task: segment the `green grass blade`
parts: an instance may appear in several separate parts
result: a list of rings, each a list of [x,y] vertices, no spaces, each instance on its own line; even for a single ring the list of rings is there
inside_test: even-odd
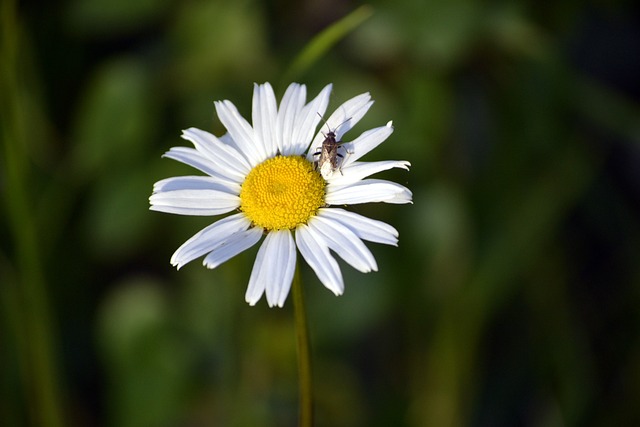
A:
[[[370,17],[373,13],[373,8],[367,5],[363,5],[346,16],[325,29],[312,39],[302,51],[295,59],[284,74],[283,80],[285,85],[298,79],[338,42],[349,34]]]

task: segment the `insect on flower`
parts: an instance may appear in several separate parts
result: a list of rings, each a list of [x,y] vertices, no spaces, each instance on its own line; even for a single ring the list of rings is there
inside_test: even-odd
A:
[[[322,119],[329,130],[328,134],[323,134],[325,138],[319,151],[313,154],[320,157],[316,163],[316,169],[319,169],[321,174],[325,178],[330,177],[337,169],[342,173],[338,165],[338,157],[343,158],[342,154],[337,151],[343,141],[337,141],[335,131],[341,127],[344,123],[348,122],[350,118],[341,124],[334,130],[330,128],[322,116],[319,114]]]

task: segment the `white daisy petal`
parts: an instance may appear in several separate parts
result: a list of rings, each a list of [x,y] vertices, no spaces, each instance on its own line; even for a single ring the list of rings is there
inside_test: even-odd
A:
[[[260,144],[256,144],[254,138],[254,132],[251,126],[240,114],[234,104],[229,101],[216,101],[215,105],[218,116],[220,120],[227,130],[230,136],[243,155],[247,158],[252,166],[257,165],[267,157],[265,148]]]
[[[336,110],[329,118],[327,122],[330,127],[335,130],[336,136],[338,140],[356,124],[357,124],[370,108],[373,102],[369,93],[364,93],[353,98],[347,101],[340,106]]]
[[[207,176],[183,176],[179,177],[174,177],[161,180],[155,183],[153,187],[154,193],[188,189],[192,189],[196,190],[203,189],[222,191],[233,194],[238,194],[241,188],[239,184],[222,180],[217,177]]]
[[[376,128],[363,132],[359,137],[352,141],[342,145],[346,153],[343,163],[343,168],[355,162],[363,156],[371,151],[387,139],[392,134],[394,129],[390,122],[385,126]]]
[[[387,223],[369,218],[356,213],[337,208],[321,208],[318,215],[327,218],[331,219],[340,223],[352,231],[361,239],[373,242],[395,246],[397,246],[398,238],[398,233],[396,229]]]
[[[269,82],[262,85],[254,84],[254,91],[252,109],[252,117],[254,133],[254,139],[257,145],[262,144],[267,157],[275,155],[278,149],[276,130],[277,126],[277,104],[273,90]]]
[[[178,269],[187,263],[213,250],[225,241],[228,237],[237,233],[241,233],[248,229],[251,225],[250,221],[242,214],[236,214],[227,217],[216,222],[200,231],[188,240],[176,250],[171,259],[171,264],[177,267]]]
[[[226,191],[207,189],[181,189],[183,190],[164,191],[153,194],[149,198],[151,205],[150,210],[187,215],[205,216],[212,215],[220,215],[232,211],[240,206],[240,198],[235,194],[231,194]]]
[[[411,203],[412,197],[412,192],[403,186],[390,181],[373,179],[368,179],[344,186],[327,186],[326,203],[330,205],[359,204],[365,203],[380,202],[398,204]]]
[[[162,156],[164,158],[169,158],[178,161],[201,171],[209,175],[223,178],[216,165],[194,148],[186,147],[173,147]]]
[[[344,291],[344,285],[342,275],[338,264],[334,257],[330,254],[329,249],[324,239],[317,237],[316,233],[309,227],[303,224],[298,227],[295,234],[297,246],[305,260],[314,271],[323,285],[330,290],[336,295],[341,295]]]
[[[287,89],[282,99],[278,113],[278,137],[279,149],[282,154],[287,155],[292,154],[292,150],[294,139],[294,131],[297,132],[296,121],[298,115],[304,106],[306,98],[306,86],[293,83]]]
[[[333,85],[329,84],[323,88],[319,95],[303,108],[298,117],[293,135],[292,143],[294,148],[293,154],[303,154],[308,148],[311,153],[315,152],[315,148],[311,149],[309,144],[316,130],[317,126],[325,112],[328,105],[330,93]]]
[[[238,146],[233,139],[229,133],[228,132],[218,138],[221,142],[232,147],[237,151],[240,152],[239,150],[240,150]]]
[[[345,261],[353,267],[358,270],[365,273],[372,271],[377,271],[377,265],[375,259],[372,254],[362,241],[357,235],[338,221],[320,216],[316,216],[308,222],[308,226],[317,233],[318,237],[324,240],[329,248],[334,251]]]
[[[230,167],[222,167],[204,156],[194,148],[186,147],[173,147],[161,157],[172,159],[181,162],[208,174],[208,175],[217,179],[222,182],[234,183],[238,185],[243,181],[246,174],[241,174]]]
[[[251,170],[251,166],[245,157],[235,148],[235,144],[233,145],[228,144],[208,132],[195,128],[190,128],[183,131],[182,138],[190,141],[200,153],[216,165],[218,169],[222,169],[227,174],[244,177]]]
[[[245,298],[250,305],[254,305],[261,298],[262,294],[266,293],[267,302],[270,307],[277,306],[282,307],[290,289],[295,267],[296,260],[295,243],[289,230],[271,231],[265,239],[259,250],[254,264]]]
[[[257,243],[263,235],[263,229],[256,227],[240,232],[238,232],[231,235],[223,242],[211,251],[204,259],[203,264],[208,268],[213,269],[240,253],[248,249]]]
[[[353,163],[348,166],[341,167],[339,173],[334,173],[328,180],[334,185],[340,186],[355,182],[374,174],[382,171],[394,168],[401,168],[407,170],[409,170],[410,163],[406,161],[391,161],[365,162],[359,162]]]

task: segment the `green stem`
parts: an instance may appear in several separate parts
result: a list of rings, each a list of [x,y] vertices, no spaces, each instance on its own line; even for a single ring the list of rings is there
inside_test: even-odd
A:
[[[300,407],[299,427],[309,427],[313,426],[313,403],[312,380],[310,353],[310,345],[301,279],[300,274],[299,262],[298,261],[293,281],[293,294],[294,314],[296,330],[298,363]]]

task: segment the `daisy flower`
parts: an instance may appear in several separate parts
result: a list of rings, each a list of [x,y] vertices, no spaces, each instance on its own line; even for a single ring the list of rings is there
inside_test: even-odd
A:
[[[378,271],[376,261],[363,240],[397,246],[398,231],[390,225],[334,206],[379,202],[399,204],[411,203],[412,193],[403,186],[386,180],[364,179],[375,173],[393,168],[409,169],[408,161],[358,162],[360,158],[386,140],[393,131],[392,123],[366,131],[352,141],[340,144],[335,160],[336,168],[324,167],[320,173],[317,154],[328,132],[334,131],[337,142],[361,119],[373,103],[368,93],[354,97],[343,104],[317,130],[328,104],[332,85],[327,85],[312,102],[306,103],[306,86],[294,83],[288,87],[279,105],[269,83],[254,86],[252,109],[252,124],[246,121],[230,101],[215,102],[216,113],[228,132],[220,138],[194,127],[183,131],[182,137],[192,143],[194,147],[172,147],[164,156],[192,166],[207,175],[173,177],[156,182],[150,200],[151,210],[175,214],[209,216],[230,214],[201,230],[176,250],[170,262],[178,268],[204,255],[203,265],[214,268],[264,239],[258,251],[246,291],[246,301],[254,306],[265,293],[268,305],[282,307],[290,290],[296,263],[296,248],[314,271],[323,285],[337,295],[343,294],[344,284],[340,268],[330,250],[360,272]]]

